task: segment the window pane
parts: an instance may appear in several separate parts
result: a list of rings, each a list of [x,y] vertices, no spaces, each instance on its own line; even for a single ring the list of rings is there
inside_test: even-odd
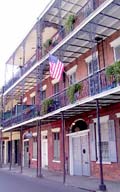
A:
[[[54,140],[54,160],[60,160],[60,144],[59,137],[59,133],[54,133],[54,138],[53,136]]]
[[[46,97],[46,90],[42,91],[42,99],[43,101]]]
[[[109,146],[108,142],[102,142],[101,145],[102,151],[102,155],[103,161],[108,161],[109,159]]]
[[[37,159],[37,142],[33,142],[33,159]]]
[[[59,91],[59,83],[55,83],[57,84],[54,84],[54,94],[58,93]]]
[[[109,152],[109,136],[108,127],[108,123],[106,122],[104,122],[100,124],[101,128],[100,126],[101,130],[101,143],[102,157],[104,162],[109,162],[110,161]],[[99,148],[98,137],[98,133],[97,135],[98,131],[98,127],[96,125],[97,131],[96,129],[97,143],[97,155],[99,158]]]
[[[114,48],[115,52],[115,59],[116,61],[120,60],[120,45]]]
[[[35,97],[34,95],[31,99],[31,102],[33,106],[35,103]]]
[[[69,85],[74,84],[76,81],[76,72],[72,73],[69,77]]]

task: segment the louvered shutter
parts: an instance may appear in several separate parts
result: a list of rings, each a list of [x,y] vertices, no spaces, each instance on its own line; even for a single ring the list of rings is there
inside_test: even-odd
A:
[[[114,120],[110,120],[108,121],[108,125],[109,139],[109,153],[110,161],[113,162],[117,162],[117,158],[116,147],[116,142],[115,131],[115,127]]]
[[[96,157],[95,144],[95,136],[94,123],[93,123],[89,125],[90,131],[90,151],[91,161],[96,161]]]

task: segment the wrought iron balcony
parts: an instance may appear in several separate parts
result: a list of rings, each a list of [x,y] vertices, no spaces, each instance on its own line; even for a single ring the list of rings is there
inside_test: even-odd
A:
[[[26,106],[26,107],[21,105],[21,109],[16,113],[18,114],[14,113],[14,109],[13,109],[10,111],[5,112],[3,116],[4,116],[3,123],[2,122],[3,127],[13,126],[14,125],[20,123],[24,121],[26,121],[30,119],[35,117],[37,115],[36,111],[36,107],[34,105]]]
[[[4,91],[5,91],[10,87],[16,82],[20,79],[20,77],[26,73],[36,62],[36,55],[34,55],[29,59],[30,60],[26,62],[28,63],[24,63],[26,64],[21,68],[19,70],[12,79],[10,79],[6,85],[4,87]]]
[[[103,69],[99,71],[90,76],[87,77],[73,85],[71,85],[71,90],[70,87],[69,87],[58,93],[51,96],[52,97],[47,98],[41,102],[40,109],[40,115],[42,116],[51,112],[56,111],[56,110],[69,105],[78,101],[82,99],[88,98],[94,95],[96,95],[100,93],[114,88],[118,86],[119,86],[119,82],[116,82],[115,78],[108,79],[106,75],[105,69]],[[38,107],[32,105],[27,107],[22,110],[16,115],[15,114],[11,115],[10,111],[9,111],[4,114],[3,127],[6,127],[26,121],[37,116],[38,115],[37,113]]]
[[[48,47],[41,51],[42,55],[42,57],[44,56],[57,45],[61,42],[60,41],[64,39],[71,31],[75,30],[76,27],[86,18],[95,10],[104,2],[107,0],[88,0],[86,4],[82,7],[81,8],[77,13],[72,20],[71,26],[70,26],[66,28],[66,26],[61,26],[61,27],[58,31],[51,39],[51,43]],[[36,62],[37,60],[36,55],[33,55],[27,63],[25,63],[21,70],[5,85],[4,90],[5,91],[9,88],[16,82],[20,79],[20,77],[26,73]],[[72,16],[74,15],[69,15]]]

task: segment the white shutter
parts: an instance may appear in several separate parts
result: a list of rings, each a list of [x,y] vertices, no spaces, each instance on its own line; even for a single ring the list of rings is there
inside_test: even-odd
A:
[[[114,120],[110,120],[108,121],[108,125],[109,139],[109,151],[110,161],[113,162],[117,162],[116,146],[116,144],[115,129]]]
[[[37,142],[33,142],[33,158],[36,159],[37,159]]]
[[[91,159],[92,161],[96,161],[96,157],[95,144],[96,144],[95,141],[95,136],[94,123],[93,123],[89,125],[90,131],[90,153]]]

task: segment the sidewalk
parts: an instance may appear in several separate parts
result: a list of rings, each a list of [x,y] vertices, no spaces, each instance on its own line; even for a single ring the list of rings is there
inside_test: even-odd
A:
[[[93,177],[75,176],[71,176],[67,175],[65,185],[67,185],[80,188],[86,190],[84,191],[89,191],[93,192],[98,191],[98,188],[100,183],[99,179],[93,178]],[[44,179],[54,180],[54,181],[63,183],[63,175],[61,173],[49,171],[47,170],[42,170],[42,175]],[[105,186],[106,184],[107,190],[109,192],[120,192],[120,182],[105,181]],[[22,175],[25,175],[31,177],[36,177],[36,169],[28,168],[23,168],[23,172]],[[20,171],[20,167],[12,167],[11,171],[12,173],[21,174]],[[3,167],[2,170],[7,171],[9,171],[9,168],[7,167]]]

